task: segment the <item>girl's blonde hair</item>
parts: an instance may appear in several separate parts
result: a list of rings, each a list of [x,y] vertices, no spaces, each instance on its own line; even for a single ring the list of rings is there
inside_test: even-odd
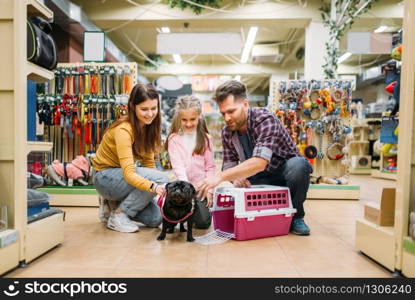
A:
[[[198,123],[196,131],[196,144],[195,148],[193,152],[195,154],[202,155],[207,149],[210,149],[209,140],[208,134],[209,134],[205,119],[202,114],[202,106],[200,100],[196,97],[192,95],[186,95],[178,98],[175,105],[175,111],[172,120],[169,133],[165,143],[165,149],[168,150],[168,143],[171,135],[180,133],[181,129],[181,120],[180,115],[181,111],[188,109],[194,109],[199,116]]]

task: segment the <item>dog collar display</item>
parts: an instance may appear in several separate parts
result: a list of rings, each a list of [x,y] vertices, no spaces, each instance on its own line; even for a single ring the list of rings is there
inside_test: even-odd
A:
[[[161,214],[164,220],[165,220],[168,222],[176,224],[182,222],[192,215],[194,211],[193,209],[194,207],[193,200],[192,203],[192,207],[191,211],[182,218],[178,220],[172,220],[166,217],[163,210],[164,205],[165,201],[166,193],[165,193],[161,196],[160,196],[157,202],[157,204],[160,208]]]

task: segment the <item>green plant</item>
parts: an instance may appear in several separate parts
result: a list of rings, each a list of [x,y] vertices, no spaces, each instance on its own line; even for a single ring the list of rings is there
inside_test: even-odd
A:
[[[214,8],[219,8],[220,2],[221,4],[222,0],[194,0],[188,1],[190,0],[164,0],[163,2],[167,4],[171,8],[179,7],[182,11],[183,10],[188,7],[192,9],[193,12],[197,15],[199,15],[204,8],[201,6],[206,6]],[[192,3],[200,4],[196,5]]]
[[[371,9],[373,3],[380,0],[331,0],[331,3],[324,4],[320,9],[323,23],[329,30],[329,41],[325,44],[326,52],[324,59],[325,63],[323,66],[324,72],[327,79],[336,78],[338,65],[339,51],[339,41],[346,31],[351,28],[356,18]]]

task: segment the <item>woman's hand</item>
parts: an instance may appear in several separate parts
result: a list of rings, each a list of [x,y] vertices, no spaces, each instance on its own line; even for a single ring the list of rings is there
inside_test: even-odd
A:
[[[155,191],[156,194],[160,196],[164,194],[165,192],[165,186],[163,185],[157,185]]]

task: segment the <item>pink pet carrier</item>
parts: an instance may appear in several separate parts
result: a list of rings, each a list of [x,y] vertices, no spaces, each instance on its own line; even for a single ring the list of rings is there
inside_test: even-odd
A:
[[[289,189],[285,187],[266,185],[257,185],[250,188],[220,187],[215,190],[212,212],[214,225],[213,229],[235,234],[235,240],[247,240],[288,234],[292,218],[296,210],[292,206]]]

